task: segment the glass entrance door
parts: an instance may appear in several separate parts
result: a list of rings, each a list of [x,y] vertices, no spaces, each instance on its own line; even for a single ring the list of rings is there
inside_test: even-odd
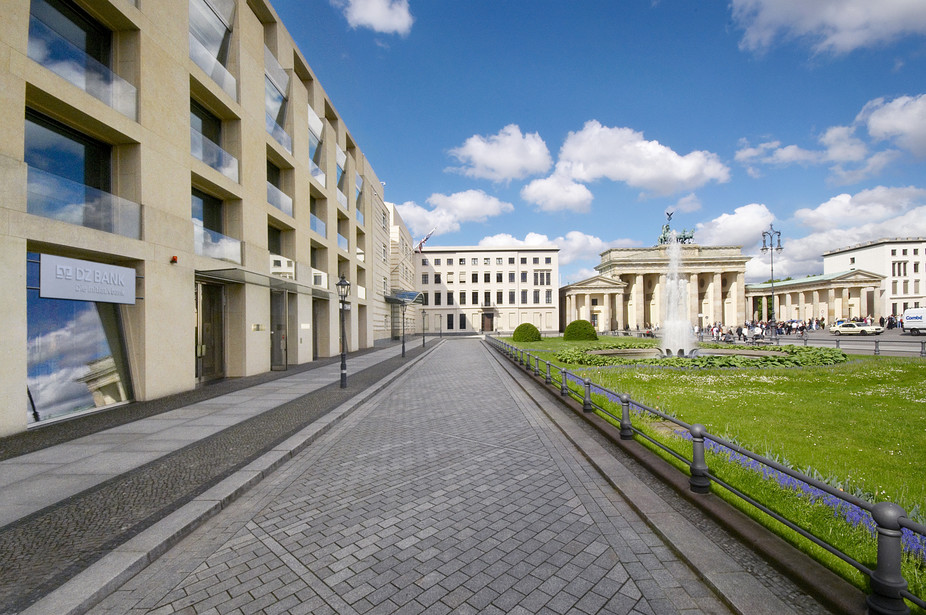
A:
[[[287,370],[287,293],[283,291],[271,291],[270,296],[271,360],[271,370]]]
[[[224,373],[224,287],[212,284],[196,283],[195,287],[196,323],[196,376],[198,383],[223,377]]]

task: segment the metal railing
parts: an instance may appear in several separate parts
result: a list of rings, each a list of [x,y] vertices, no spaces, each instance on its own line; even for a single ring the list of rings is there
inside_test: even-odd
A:
[[[870,579],[870,592],[867,599],[868,612],[873,615],[884,615],[909,612],[905,599],[926,610],[926,599],[911,593],[901,571],[904,541],[912,539],[926,546],[926,527],[909,519],[905,510],[897,504],[885,501],[873,504],[710,433],[700,424],[690,424],[633,400],[629,395],[614,392],[514,346],[488,335],[484,338],[492,347],[536,378],[542,378],[545,384],[559,390],[561,396],[572,398],[581,404],[584,412],[597,412],[609,418],[620,426],[620,439],[629,440],[639,436],[689,467],[689,485],[692,492],[704,494],[710,491],[711,483],[716,484],[856,569]],[[877,561],[873,570],[774,511],[712,473],[706,462],[705,451],[709,449],[727,449],[791,478],[806,484],[847,505],[869,513],[877,533]],[[633,425],[631,407],[638,415],[648,414],[678,425],[691,440],[693,456],[689,459]],[[621,405],[620,417],[595,401],[593,394]]]

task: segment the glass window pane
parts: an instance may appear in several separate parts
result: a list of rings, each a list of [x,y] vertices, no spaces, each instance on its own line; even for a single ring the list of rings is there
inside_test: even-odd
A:
[[[25,127],[25,162],[29,165],[70,180],[77,183],[108,192],[110,188],[110,146],[96,141],[44,116],[27,109]]]
[[[71,3],[64,0],[33,0],[29,12],[69,42],[106,67],[110,67],[111,49],[111,32],[103,27],[83,11]]]
[[[190,0],[190,31],[203,46],[223,65],[227,63],[229,44],[231,36],[231,32],[204,0]]]
[[[30,422],[47,419],[72,412],[100,407],[126,401],[131,398],[130,378],[126,366],[121,323],[118,306],[114,304],[40,298],[38,286],[39,255],[30,253],[27,266],[27,277],[30,283],[27,298],[28,413]]]

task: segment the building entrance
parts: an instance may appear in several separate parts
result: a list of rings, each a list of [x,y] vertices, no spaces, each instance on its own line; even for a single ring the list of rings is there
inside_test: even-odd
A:
[[[196,332],[196,374],[197,382],[204,382],[225,376],[224,363],[225,359],[224,352],[224,286],[197,282],[195,286]]]
[[[482,330],[485,332],[489,332],[494,331],[494,314],[488,313],[482,313]]]
[[[288,321],[287,312],[287,293],[283,291],[270,291],[270,308],[271,370],[280,371],[288,369],[287,354],[288,333],[287,326]]]

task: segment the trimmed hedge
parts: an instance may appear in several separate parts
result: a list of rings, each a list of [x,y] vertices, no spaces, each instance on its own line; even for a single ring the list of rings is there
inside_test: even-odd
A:
[[[566,326],[563,337],[564,341],[590,341],[598,340],[597,332],[591,322],[584,320],[576,320],[571,322]]]
[[[516,342],[532,342],[541,340],[541,335],[537,327],[530,323],[523,323],[514,330],[512,337],[512,340]]]

